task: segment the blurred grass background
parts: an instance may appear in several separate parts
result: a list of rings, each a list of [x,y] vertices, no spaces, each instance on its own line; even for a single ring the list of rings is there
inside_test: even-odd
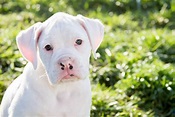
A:
[[[92,117],[175,117],[175,33],[175,0],[70,0],[54,0],[50,1],[46,0],[1,0],[0,3],[0,100],[1,100],[5,90],[10,83],[21,73],[26,62],[22,57],[17,48],[15,40],[16,35],[22,30],[27,28],[38,21],[44,21],[53,14],[60,11],[69,13],[73,15],[81,14],[88,17],[101,19],[105,26],[105,35],[104,40],[98,51],[99,59],[95,60],[91,57],[90,76],[92,83],[92,94],[93,102],[91,114]]]

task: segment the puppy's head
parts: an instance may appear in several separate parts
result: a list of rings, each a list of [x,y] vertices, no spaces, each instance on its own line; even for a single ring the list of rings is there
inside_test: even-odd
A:
[[[25,30],[20,32],[17,37],[17,44],[19,49],[22,54],[27,60],[33,64],[34,69],[42,69],[37,65],[41,65],[45,70],[48,79],[51,84],[55,84],[59,82],[70,81],[78,79],[83,79],[87,77],[89,72],[89,60],[91,49],[94,55],[99,46],[103,38],[104,31],[102,23],[95,19],[90,19],[80,15],[76,16],[72,16],[64,13],[56,13],[43,23],[37,23]]]

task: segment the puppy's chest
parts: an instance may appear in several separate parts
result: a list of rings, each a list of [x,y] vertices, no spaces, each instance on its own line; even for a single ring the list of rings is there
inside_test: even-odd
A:
[[[26,89],[23,94],[23,95],[20,99],[21,103],[20,103],[16,106],[18,111],[15,112],[20,112],[20,116],[22,110],[24,116],[25,115],[33,115],[47,117],[51,116],[60,117],[85,117],[90,114],[91,100],[91,91],[90,86],[88,80],[81,80],[83,81],[79,81],[70,83],[61,84],[55,87],[46,87],[46,85],[37,85],[37,87],[31,87],[30,89]]]
[[[82,96],[83,94],[79,92],[69,91],[64,91],[62,92],[58,92],[60,93],[56,94],[55,98],[56,98],[57,103],[62,103],[70,101],[72,102],[74,99],[74,102],[77,98],[81,98],[81,94]]]
[[[47,100],[47,106],[46,106],[42,109],[46,111],[45,115],[52,116],[56,115],[62,117],[79,117],[79,116],[81,117],[82,115],[86,115],[90,109],[90,105],[91,99],[89,97],[91,96],[83,97],[87,94],[83,94],[79,92],[60,92],[62,93],[58,93],[54,99],[53,97],[51,101]]]

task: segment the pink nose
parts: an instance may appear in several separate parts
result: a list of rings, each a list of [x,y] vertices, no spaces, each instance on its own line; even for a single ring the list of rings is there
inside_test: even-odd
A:
[[[71,57],[65,57],[67,58],[63,58],[59,60],[59,65],[61,70],[65,70],[65,69],[69,70],[73,70],[74,66],[73,68],[73,63]]]
[[[65,70],[66,66],[69,70],[72,70],[73,69],[73,65],[70,63],[66,64],[62,62],[60,62],[61,70]]]

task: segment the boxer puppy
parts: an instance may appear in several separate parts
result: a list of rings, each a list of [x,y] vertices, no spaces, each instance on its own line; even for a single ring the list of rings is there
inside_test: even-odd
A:
[[[20,32],[16,38],[18,47],[20,51],[23,56],[28,62],[24,69],[23,73],[10,85],[4,95],[1,105],[1,111],[0,113],[1,117],[36,117],[40,116],[45,117],[90,117],[91,99],[91,90],[90,81],[88,77],[89,71],[89,61],[91,49],[95,57],[96,51],[102,41],[104,33],[104,26],[99,20],[87,18],[81,15],[75,16],[70,15],[65,13],[60,12],[55,14],[48,19],[42,23],[37,23],[25,30]]]

